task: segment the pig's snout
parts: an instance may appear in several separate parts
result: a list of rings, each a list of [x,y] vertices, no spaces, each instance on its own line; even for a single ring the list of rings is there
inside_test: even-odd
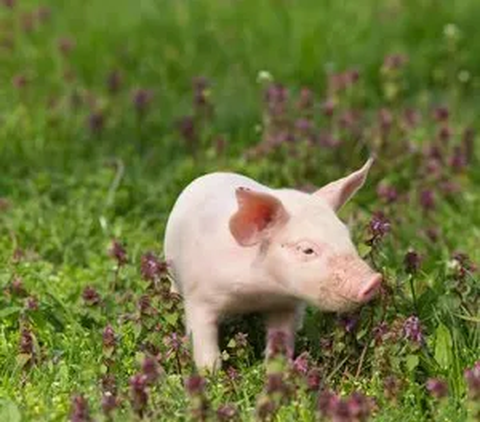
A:
[[[382,275],[377,273],[372,276],[364,285],[360,291],[358,298],[359,302],[363,303],[367,302],[373,298],[378,292],[380,288],[383,279]]]

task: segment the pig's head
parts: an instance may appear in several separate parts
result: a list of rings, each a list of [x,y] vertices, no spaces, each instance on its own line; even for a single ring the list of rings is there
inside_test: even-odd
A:
[[[240,188],[236,192],[238,209],[230,220],[230,232],[242,247],[258,247],[259,255],[257,263],[285,289],[297,297],[313,304],[325,311],[347,312],[373,298],[379,289],[382,279],[381,275],[372,270],[366,262],[361,259],[351,240],[348,228],[341,222],[336,213],[355,193],[363,184],[372,163],[371,158],[362,168],[346,177],[330,183],[312,194],[307,194],[292,190],[279,190],[266,193]]]

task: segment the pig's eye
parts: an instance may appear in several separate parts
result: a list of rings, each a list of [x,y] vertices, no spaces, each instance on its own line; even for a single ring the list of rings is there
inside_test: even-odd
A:
[[[309,241],[299,241],[295,246],[296,252],[301,256],[306,259],[314,258],[315,257],[319,255],[318,247],[311,242]]]

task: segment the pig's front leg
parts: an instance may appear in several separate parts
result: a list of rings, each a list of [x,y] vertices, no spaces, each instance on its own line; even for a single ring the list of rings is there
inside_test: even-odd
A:
[[[213,372],[220,368],[221,364],[221,359],[218,344],[218,315],[206,306],[201,304],[193,303],[185,303],[186,315],[187,334],[191,337],[193,348],[194,361],[198,370],[205,369]]]
[[[285,343],[286,350],[288,359],[292,359],[294,354],[294,349],[295,333],[298,323],[298,312],[296,307],[270,312],[267,314],[266,319],[267,337],[266,354],[267,359],[277,348],[284,346],[278,343]]]

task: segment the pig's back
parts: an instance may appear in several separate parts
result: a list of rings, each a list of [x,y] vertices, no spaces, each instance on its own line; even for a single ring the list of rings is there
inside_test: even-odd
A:
[[[245,176],[239,174],[218,172],[205,175],[196,179],[187,186],[178,197],[171,212],[166,226],[164,244],[165,257],[170,263],[176,286],[182,291],[182,284],[188,273],[193,271],[202,272],[207,276],[215,277],[213,268],[218,268],[218,264],[229,260],[232,254],[237,254],[240,260],[242,253],[241,249],[235,242],[229,231],[229,220],[231,216],[238,208],[235,191],[239,187],[245,187],[261,191],[270,191],[269,188]]]

